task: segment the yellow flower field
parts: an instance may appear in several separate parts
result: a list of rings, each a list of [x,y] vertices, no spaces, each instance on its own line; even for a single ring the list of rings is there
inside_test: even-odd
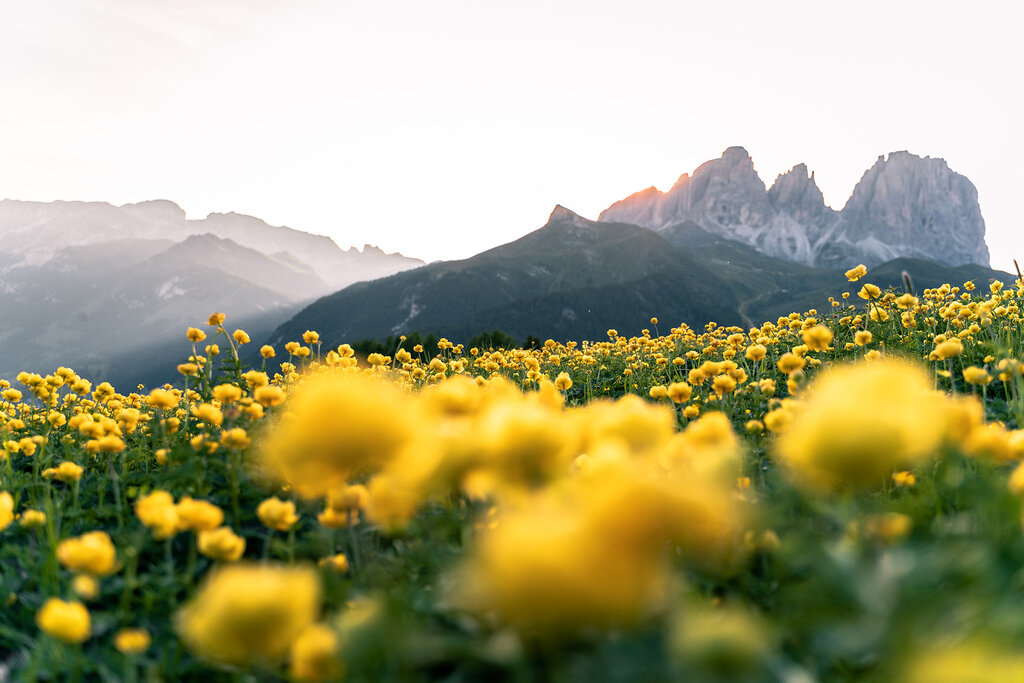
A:
[[[724,681],[825,680],[1024,681],[1024,528],[1024,342],[1020,308],[1024,284],[968,283],[917,292],[880,290],[860,265],[846,272],[851,287],[823,311],[798,312],[755,328],[682,326],[627,336],[610,329],[606,339],[507,349],[468,348],[442,339],[436,358],[414,346],[360,358],[344,340],[323,340],[314,330],[278,349],[263,345],[254,368],[244,364],[248,333],[227,327],[224,313],[184,331],[179,383],[129,393],[62,368],[0,382],[0,670],[15,680],[679,680]]]

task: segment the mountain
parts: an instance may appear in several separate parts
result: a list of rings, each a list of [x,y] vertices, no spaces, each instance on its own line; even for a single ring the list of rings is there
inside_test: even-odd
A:
[[[741,319],[739,312],[711,268],[674,247],[649,230],[625,224],[591,222],[558,205],[542,228],[510,243],[461,261],[441,262],[371,282],[357,284],[316,301],[274,332],[271,344],[299,338],[305,329],[314,329],[333,344],[418,330],[463,340],[482,330],[500,329],[522,340],[531,333],[561,338],[601,338],[610,326],[649,326],[650,316],[660,315],[678,322],[701,322],[714,318]]]
[[[192,235],[210,234],[266,254],[287,254],[310,267],[322,283],[322,289],[309,295],[313,297],[333,291],[358,281],[380,277],[423,265],[422,261],[397,254],[387,254],[367,244],[362,251],[354,248],[342,250],[328,237],[308,233],[286,227],[272,226],[258,218],[235,213],[211,213],[205,219],[187,220],[184,211],[174,203],[166,200],[156,200],[118,206],[102,202],[28,202],[0,199],[0,234],[7,248],[6,267],[45,264],[66,248],[129,239],[163,239],[179,242]]]
[[[7,257],[0,267],[0,318],[0,377],[10,378],[22,370],[45,372],[67,364],[97,380],[116,380],[123,386],[174,379],[174,367],[191,349],[183,340],[186,327],[203,323],[211,312],[222,311],[229,314],[228,324],[264,335],[316,298],[357,281],[380,277],[421,265],[423,261],[385,253],[375,247],[342,250],[329,238],[269,224],[256,218],[235,214],[212,214],[203,220],[188,220],[178,205],[162,200],[117,206],[100,202],[27,202],[0,200],[0,233]]]
[[[651,187],[613,204],[600,214],[598,221],[633,223],[654,230],[674,244],[685,245],[687,229],[679,226],[696,225],[708,232],[753,246],[764,254],[807,265],[837,267],[859,262],[873,266],[898,257],[920,258],[954,265],[990,263],[984,240],[985,225],[978,204],[977,191],[968,179],[950,170],[945,161],[899,151],[880,158],[861,178],[844,208],[838,212],[827,206],[813,175],[803,163],[778,177],[770,188],[766,188],[745,148],[729,147],[720,158],[703,163],[690,175],[684,173],[667,193]]]
[[[676,225],[674,235],[685,239],[687,246],[675,246],[660,233],[630,224],[588,220],[558,205],[544,226],[517,240],[462,261],[440,262],[371,282],[357,284],[316,301],[274,331],[270,342],[278,347],[291,340],[299,340],[306,329],[317,330],[328,347],[369,338],[376,339],[418,331],[464,342],[479,332],[501,329],[521,342],[528,336],[561,340],[602,339],[610,326],[635,335],[655,317],[672,326],[684,323],[698,330],[708,322],[749,327],[798,310],[828,310],[828,298],[851,288],[841,269],[813,267],[766,255],[745,242],[723,238],[690,221]],[[904,268],[914,276],[918,289],[974,279],[982,284],[992,277],[1011,282],[1012,276],[977,265],[955,266],[912,259],[899,259],[872,269],[869,279],[882,287],[901,285]]]

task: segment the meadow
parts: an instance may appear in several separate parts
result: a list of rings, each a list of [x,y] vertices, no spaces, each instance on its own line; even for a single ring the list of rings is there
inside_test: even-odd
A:
[[[1003,681],[1024,680],[1024,519],[1024,342],[1020,308],[1024,283],[971,282],[925,290],[882,291],[859,265],[825,310],[795,313],[750,329],[669,327],[652,317],[650,328],[577,343],[544,342],[532,348],[467,348],[441,339],[436,357],[414,344],[359,358],[348,344],[328,347],[313,330],[282,348],[262,347],[260,367],[245,367],[241,349],[254,342],[217,312],[183,333],[190,345],[175,385],[132,391],[92,382],[66,367],[0,382],[0,671],[12,680],[589,681]]]

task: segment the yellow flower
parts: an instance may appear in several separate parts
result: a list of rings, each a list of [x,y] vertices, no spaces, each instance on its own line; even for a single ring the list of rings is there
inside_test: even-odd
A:
[[[767,348],[763,345],[759,344],[755,344],[750,346],[746,349],[745,356],[750,362],[758,362],[764,358],[767,353]]]
[[[664,398],[668,398],[668,389],[663,385],[654,385],[649,390],[649,395],[652,399],[659,400]]]
[[[186,335],[187,339],[193,343],[202,341],[202,340],[206,339],[206,334],[201,330],[190,326],[187,330]]]
[[[806,398],[796,406],[797,412],[790,427],[777,439],[775,451],[780,460],[799,482],[820,490],[880,485],[895,469],[923,461],[935,453],[944,437],[944,398],[931,389],[931,379],[921,368],[899,361],[881,359],[872,363],[836,367],[820,375],[809,387]]]
[[[1002,683],[1019,680],[1024,669],[1024,654],[1020,653],[1018,648],[997,642],[989,642],[982,638],[973,637],[967,640],[944,640],[937,644],[912,651],[905,669],[895,675],[894,679],[906,683]]]
[[[674,382],[668,386],[668,396],[675,404],[684,403],[689,400],[692,394],[692,387],[685,382]]]
[[[226,318],[225,314],[217,312],[210,315],[208,319],[208,325],[216,327],[222,325]]]
[[[962,342],[958,339],[953,338],[942,342],[937,345],[928,358],[934,360],[944,360],[961,355],[964,349]]]
[[[318,332],[310,330],[306,330],[302,335],[303,341],[307,344],[314,344],[319,343],[319,336]]]
[[[198,366],[194,363],[184,363],[177,366],[177,371],[181,374],[185,376],[193,376],[197,374],[198,370]]]
[[[904,539],[911,531],[913,527],[913,521],[909,516],[899,513],[891,512],[872,516],[867,518],[864,523],[864,531],[868,537],[890,545],[895,544]]]
[[[802,339],[804,343],[810,350],[817,351],[827,351],[833,338],[833,333],[826,325],[817,325],[802,332]]]
[[[565,372],[561,372],[554,381],[556,388],[560,391],[564,392],[571,388],[573,384],[571,377]]]
[[[259,404],[267,408],[277,406],[283,403],[285,399],[285,393],[279,386],[260,386],[254,390],[253,397]]]
[[[727,374],[723,374],[715,377],[712,384],[714,391],[720,395],[728,394],[734,391],[736,387],[736,380]]]
[[[3,390],[0,394],[5,400],[15,404],[21,400],[23,395],[21,391],[12,388],[8,388]]]
[[[268,359],[273,358],[277,355],[273,347],[269,345],[263,345],[260,350],[260,354],[263,358]]]
[[[155,539],[160,540],[172,537],[178,530],[178,513],[171,494],[166,491],[158,490],[138,499],[135,504],[135,513],[144,526],[150,529]]]
[[[595,456],[566,489],[541,491],[521,506],[500,515],[495,524],[479,537],[479,543],[452,580],[450,600],[458,608],[494,615],[524,634],[538,635],[597,628],[631,626],[665,605],[669,575],[661,556],[666,542],[677,541],[690,559],[728,558],[738,539],[742,516],[732,498],[732,481],[717,483],[695,470],[675,481],[654,476],[645,465],[623,458],[621,453]]]
[[[244,552],[246,544],[245,539],[235,534],[230,527],[224,526],[209,530],[203,530],[198,533],[197,545],[199,552],[205,556],[215,560],[232,562],[238,560]]]
[[[36,623],[42,631],[53,637],[66,643],[81,643],[89,638],[91,630],[91,624],[89,612],[82,603],[76,601],[66,602],[57,598],[50,597],[36,614]]]
[[[146,400],[147,405],[152,408],[156,408],[166,410],[172,410],[178,405],[178,399],[174,392],[159,388],[151,391]]]
[[[276,497],[264,499],[257,507],[257,516],[266,527],[279,531],[287,531],[299,520],[295,512],[295,504],[291,501],[283,501]]]
[[[72,589],[76,595],[87,601],[95,599],[99,594],[99,583],[94,576],[84,574],[80,574],[72,578]]]
[[[908,471],[899,471],[892,474],[892,480],[897,487],[905,487],[909,488],[914,486],[916,483],[916,476]]]
[[[290,651],[290,676],[297,681],[320,682],[330,680],[338,680],[342,677],[343,667],[338,657],[339,639],[334,630],[324,624],[314,624],[302,631],[292,645]]]
[[[108,434],[108,435],[101,437],[97,440],[97,447],[100,452],[113,453],[117,453],[123,451],[126,447],[124,441],[114,434]]]
[[[806,360],[800,356],[791,352],[787,352],[780,357],[777,364],[779,370],[787,375],[802,369],[806,364]]]
[[[274,663],[285,655],[293,643],[304,630],[315,622],[320,602],[320,587],[317,572],[310,567],[286,567],[267,564],[242,564],[214,569],[194,597],[177,615],[176,627],[190,651],[205,659],[243,667],[256,662]]]
[[[0,492],[0,530],[4,529],[12,523],[14,519],[14,503],[13,498],[9,492]]]
[[[232,335],[233,339],[240,345],[250,343],[250,338],[248,334],[242,329],[236,329]]]
[[[251,441],[247,434],[245,428],[237,427],[223,431],[220,438],[220,443],[224,446],[230,448],[242,449],[248,447]]]
[[[213,388],[213,397],[222,404],[227,404],[232,403],[241,398],[242,390],[237,386],[233,384],[221,384]]]
[[[848,281],[853,282],[858,280],[862,277],[867,274],[867,269],[865,265],[861,264],[854,268],[845,272],[845,276],[847,277]]]
[[[859,297],[866,300],[873,300],[878,298],[881,294],[880,288],[872,284],[868,283],[863,285],[861,289],[858,293]]]
[[[126,628],[122,628],[115,634],[114,643],[116,649],[123,654],[132,655],[140,654],[144,652],[149,648],[151,641],[151,635],[144,629]]]
[[[29,509],[20,514],[19,521],[21,527],[33,529],[42,527],[46,522],[46,515],[44,511]]]
[[[42,476],[48,478],[55,478],[66,483],[71,483],[79,481],[83,472],[83,468],[73,462],[63,460],[57,468],[48,468],[42,472]]]
[[[211,425],[221,426],[223,419],[223,414],[221,410],[212,404],[207,403],[203,403],[192,407],[191,414],[201,421]]]
[[[346,554],[340,553],[329,557],[321,559],[319,563],[320,566],[328,568],[338,573],[346,573],[349,569],[349,564]]]
[[[871,343],[873,337],[871,331],[857,331],[854,336],[854,341],[857,346],[864,346]]]
[[[970,384],[983,386],[989,384],[993,379],[985,369],[975,366],[969,366],[963,370],[963,377],[966,382]]]
[[[418,426],[417,410],[420,405],[411,401],[408,395],[382,380],[349,371],[327,373],[306,379],[293,391],[282,415],[262,441],[263,460],[302,496],[309,498],[323,495],[361,474],[373,473],[389,462],[414,435]]]
[[[223,523],[224,513],[219,507],[205,500],[195,500],[188,496],[183,496],[175,508],[178,519],[177,527],[179,530],[204,531],[215,529]]]
[[[80,536],[66,539],[59,544],[56,551],[57,558],[61,565],[73,572],[102,576],[112,574],[116,568],[116,550],[108,534],[103,531],[93,531]]]

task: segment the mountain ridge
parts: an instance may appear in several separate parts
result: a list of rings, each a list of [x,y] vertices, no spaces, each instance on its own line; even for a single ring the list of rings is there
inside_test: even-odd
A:
[[[600,214],[597,220],[632,223],[657,231],[674,244],[683,244],[674,234],[674,226],[691,222],[710,232],[749,244],[765,254],[809,265],[837,267],[850,262],[863,262],[871,266],[902,256],[923,258],[958,265],[973,263],[989,266],[989,253],[984,241],[985,226],[974,185],[965,177],[952,171],[943,159],[916,156],[905,150],[882,155],[861,177],[843,208],[837,211],[826,204],[812,172],[802,163],[779,175],[770,188],[766,187],[754,168],[753,160],[743,147],[730,147],[718,158],[702,163],[691,175],[684,173],[667,193],[651,187],[613,203]]]

